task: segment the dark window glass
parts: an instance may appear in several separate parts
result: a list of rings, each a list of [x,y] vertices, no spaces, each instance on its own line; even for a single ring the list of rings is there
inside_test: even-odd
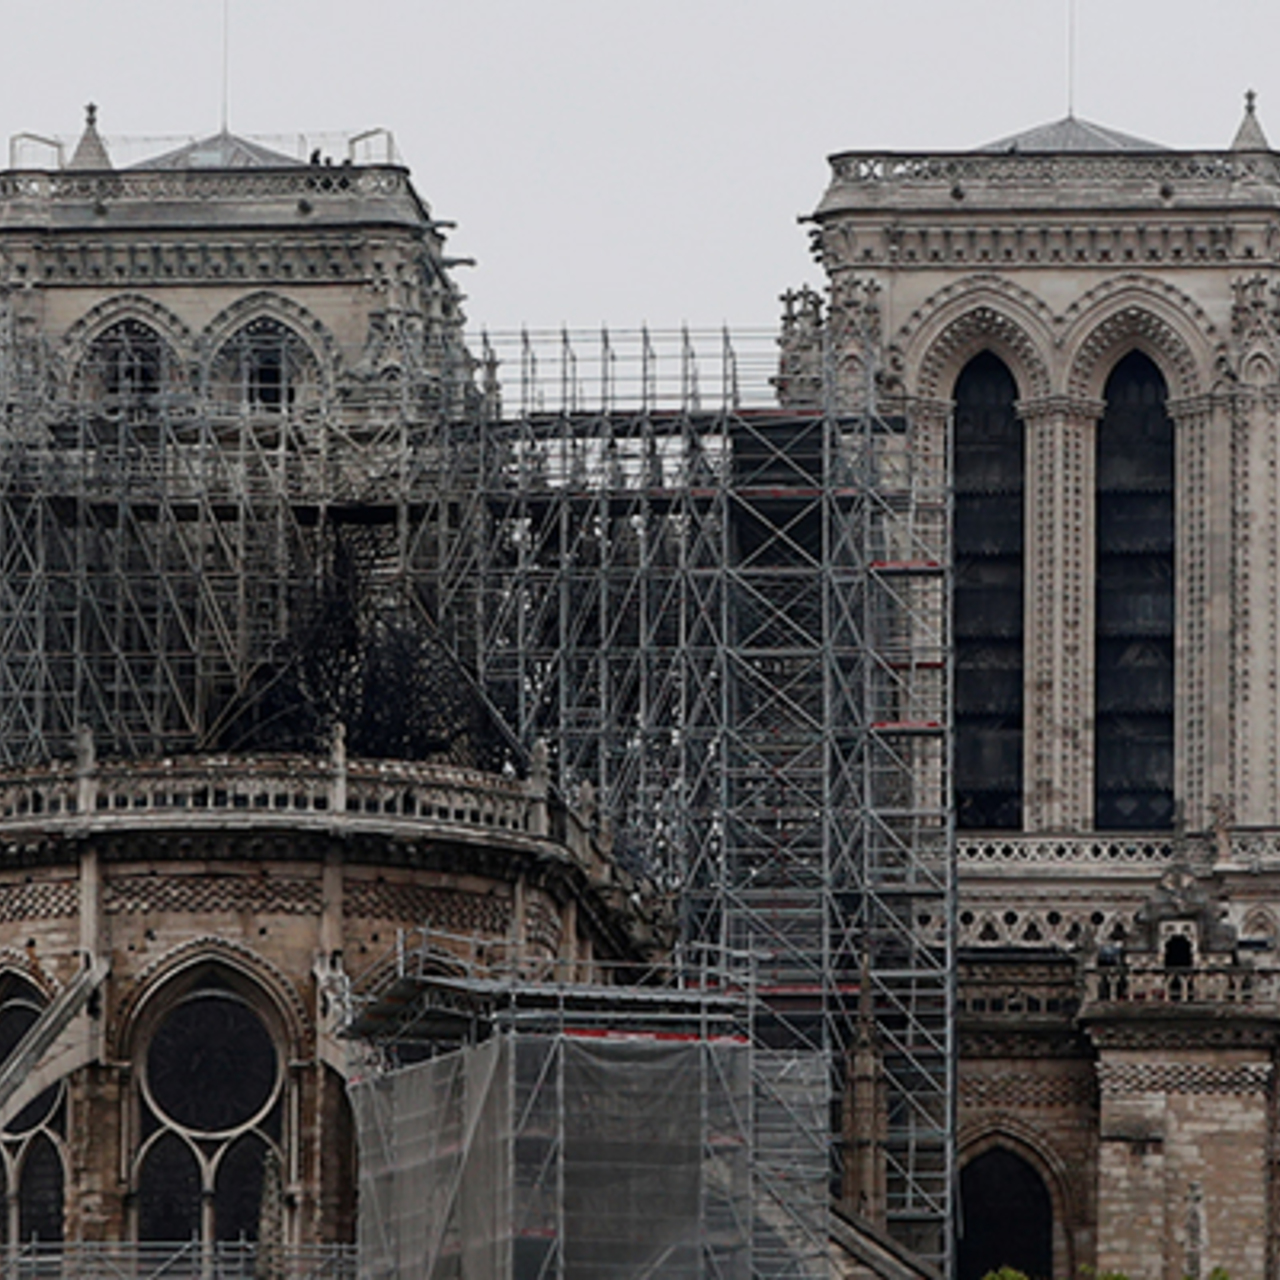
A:
[[[1036,1171],[1024,1160],[1006,1149],[994,1148],[965,1165],[960,1178],[962,1231],[959,1239],[957,1272],[959,1280],[977,1280],[1004,1267],[1016,1268],[1033,1280],[1048,1280],[1052,1275],[1052,1205],[1048,1192]]]
[[[158,395],[164,387],[171,362],[166,344],[154,329],[136,320],[124,320],[107,329],[94,340],[80,370],[80,388],[82,400],[100,407],[133,404]]]
[[[7,1060],[23,1037],[39,1016],[37,1009],[26,1003],[7,1003],[0,1007],[0,1062]]]
[[[314,359],[302,339],[287,326],[269,317],[262,317],[249,323],[230,338],[220,351],[211,369],[211,384],[215,400],[227,406],[244,405],[259,411],[278,412],[296,405],[315,389],[316,375]]]
[[[215,1187],[215,1235],[218,1240],[257,1240],[262,1197],[265,1144],[257,1135],[250,1134],[236,1141],[226,1152],[219,1165]]]
[[[1164,964],[1166,968],[1189,969],[1193,967],[1194,961],[1192,946],[1189,938],[1176,935],[1167,939],[1164,950]]]
[[[19,1232],[21,1241],[61,1242],[63,1238],[64,1206],[64,1178],[62,1162],[52,1142],[43,1135],[38,1135],[29,1144],[22,1166],[19,1185]]]
[[[953,447],[954,513],[954,582],[953,627],[955,658],[954,717],[955,802],[957,826],[966,829],[1018,829],[1022,822],[1024,432],[1015,412],[1017,387],[1007,367],[991,353],[982,353],[967,364],[956,384]]]
[[[154,1035],[147,1056],[147,1078],[153,1100],[168,1118],[187,1128],[204,1132],[220,1132],[249,1121],[266,1105],[274,1090],[277,1074],[277,1057],[270,1035],[259,1017],[239,1000],[218,994],[201,995],[187,1000],[167,1015]]]
[[[169,1133],[160,1138],[147,1154],[139,1181],[139,1239],[143,1241],[183,1241],[198,1237],[201,1229],[201,1191],[199,1170],[195,1155],[185,1142],[175,1134]]]
[[[26,1133],[44,1122],[62,1095],[61,1083],[56,1083],[46,1089],[21,1109],[16,1116],[12,1117],[4,1126],[5,1133]]]
[[[1165,409],[1166,387],[1160,372],[1144,354],[1133,352],[1118,363],[1105,389],[1106,408],[1097,437],[1095,624],[1095,826],[1100,829],[1168,829],[1173,823],[1174,440],[1172,423]]]

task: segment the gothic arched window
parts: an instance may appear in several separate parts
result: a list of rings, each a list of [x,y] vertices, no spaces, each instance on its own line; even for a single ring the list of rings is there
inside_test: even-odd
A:
[[[1166,408],[1167,388],[1160,371],[1144,353],[1132,352],[1117,364],[1106,384],[1104,413],[1097,432],[1095,625],[1095,826],[1099,829],[1166,830],[1173,825],[1174,675],[1174,434]]]
[[[264,1173],[270,1153],[278,1156],[284,1122],[285,1075],[282,1054],[264,1018],[248,999],[210,968],[158,1019],[144,1047],[139,1104],[142,1144],[135,1163],[139,1239],[151,1241],[188,1239],[255,1240],[258,1235]]]
[[[80,365],[77,383],[78,398],[82,404],[99,404],[116,407],[147,402],[171,387],[176,372],[169,346],[153,328],[135,319],[124,319],[107,328],[91,342]]]
[[[210,369],[210,391],[215,404],[224,409],[239,407],[255,412],[278,413],[308,406],[317,399],[320,379],[317,363],[309,347],[293,329],[275,318],[264,316],[249,322],[230,337],[219,350]]]
[[[118,321],[97,335],[89,344],[76,370],[73,391],[78,411],[78,426],[59,428],[65,444],[120,448],[136,442],[138,429],[157,423],[182,380],[181,366],[168,343],[152,326],[133,318]]]
[[[65,1178],[62,1148],[66,1131],[65,1083],[58,1080],[9,1115],[0,1126],[0,1149],[3,1153],[3,1182],[0,1192],[9,1192],[7,1212],[0,1214],[0,1240],[60,1242],[64,1234]],[[9,1060],[48,1002],[44,994],[22,976],[8,971],[0,975],[0,1064]]]
[[[44,1243],[60,1243],[63,1238],[64,1204],[65,1191],[62,1159],[52,1140],[45,1133],[39,1133],[28,1144],[20,1166],[18,1187],[19,1237],[22,1242],[37,1241]]]
[[[1026,1160],[1003,1147],[994,1147],[969,1162],[960,1173],[960,1233],[957,1264],[957,1280],[977,1280],[1004,1267],[1014,1268],[1034,1280],[1049,1280],[1053,1273],[1053,1213],[1050,1195],[1038,1173]]]
[[[956,822],[963,829],[1019,829],[1022,824],[1024,448],[1023,428],[1015,413],[1017,387],[1007,367],[995,355],[985,351],[967,363],[956,384],[953,443],[954,520],[954,737]]]

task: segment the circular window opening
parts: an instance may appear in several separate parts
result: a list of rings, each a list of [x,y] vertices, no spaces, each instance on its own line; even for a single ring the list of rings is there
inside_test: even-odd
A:
[[[266,1107],[276,1091],[278,1068],[276,1051],[268,1030],[257,1014],[237,999],[219,993],[192,997],[167,1014],[154,1035],[146,1057],[146,1079],[152,1103],[170,1120],[187,1129],[213,1133],[227,1131],[250,1121]]]

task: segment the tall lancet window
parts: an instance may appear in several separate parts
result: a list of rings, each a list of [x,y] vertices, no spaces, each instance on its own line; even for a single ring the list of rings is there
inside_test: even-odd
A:
[[[1174,435],[1166,408],[1167,388],[1161,373],[1146,355],[1134,351],[1118,363],[1105,386],[1106,407],[1097,435],[1096,541],[1095,825],[1099,829],[1153,830],[1171,828],[1174,817],[1173,775],[1174,605]]]
[[[1022,822],[1024,457],[1023,428],[1015,413],[1017,387],[1008,369],[994,354],[983,352],[967,364],[956,383],[953,443],[954,519],[954,775],[956,822],[961,829],[1019,829]]]

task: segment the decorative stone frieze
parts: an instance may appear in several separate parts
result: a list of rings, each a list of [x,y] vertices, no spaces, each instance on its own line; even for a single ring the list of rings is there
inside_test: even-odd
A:
[[[1098,1065],[1098,1084],[1105,1098],[1147,1093],[1161,1093],[1237,1095],[1258,1095],[1267,1093],[1274,1071],[1272,1064],[1255,1062],[1220,1065],[1205,1063],[1103,1062]]]

